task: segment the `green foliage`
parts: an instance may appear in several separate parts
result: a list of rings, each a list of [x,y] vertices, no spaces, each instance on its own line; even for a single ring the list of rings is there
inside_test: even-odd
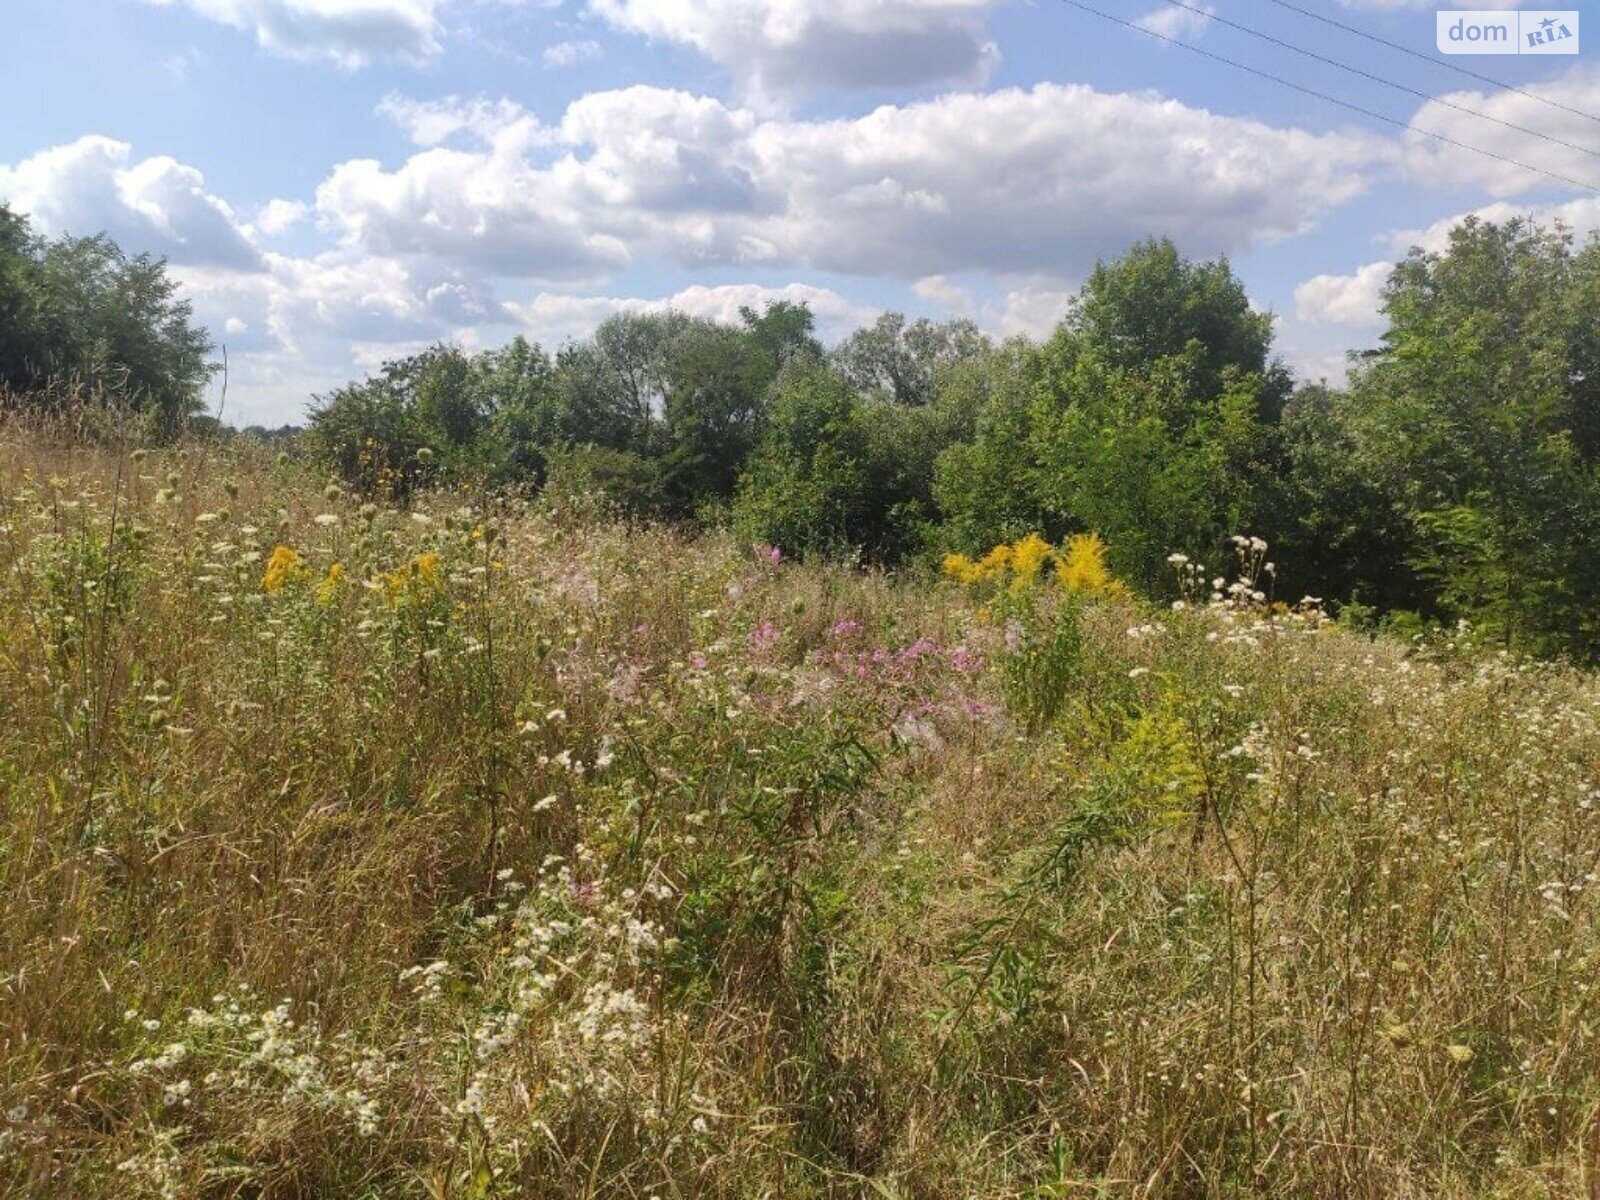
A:
[[[1013,370],[1021,384],[994,390],[977,413],[971,440],[949,448],[939,461],[937,495],[947,518],[946,545],[972,552],[1036,529],[1054,538],[1073,531],[1097,531],[1110,543],[1115,573],[1155,593],[1168,586],[1167,554],[1179,551],[1201,558],[1215,554],[1228,534],[1254,525],[1262,483],[1271,473],[1281,372],[1265,360],[1271,320],[1254,313],[1225,263],[1192,264],[1178,257],[1169,243],[1147,243],[1114,265],[1098,267],[1075,308],[1053,337]]]
[[[60,404],[70,395],[90,394],[150,415],[158,433],[170,434],[202,407],[202,390],[214,369],[208,359],[214,347],[208,333],[193,324],[190,303],[176,299],[177,284],[167,275],[165,262],[146,255],[128,256],[106,235],[45,241],[33,234],[26,219],[0,203],[0,390],[21,395],[24,407],[42,406],[53,395]]]
[[[975,553],[1037,531],[1053,540],[1094,531],[1108,542],[1113,571],[1148,595],[1172,595],[1171,553],[1214,564],[1238,531],[1267,537],[1279,566],[1270,586],[1279,598],[1417,614],[1424,622],[1467,618],[1519,649],[1593,658],[1600,648],[1600,577],[1588,568],[1600,536],[1600,241],[1577,251],[1566,233],[1469,221],[1442,254],[1416,253],[1396,270],[1388,295],[1389,332],[1345,391],[1312,385],[1292,394],[1288,374],[1271,356],[1272,315],[1254,311],[1227,261],[1188,261],[1169,241],[1147,241],[1096,269],[1047,342],[992,345],[970,321],[935,322],[888,312],[823,356],[806,306],[779,301],[725,326],[673,312],[619,314],[553,358],[522,340],[476,358],[439,346],[325,398],[313,415],[312,442],[339,472],[362,487],[404,493],[437,469],[457,478],[545,487],[559,462],[566,493],[600,494],[632,514],[732,524],[743,538],[886,565],[944,552]]]
[[[861,406],[844,382],[819,362],[808,358],[793,361],[776,383],[763,437],[740,481],[732,516],[736,531],[744,540],[778,546],[788,553],[844,553],[857,544],[864,531],[865,501],[869,484]]]
[[[1389,323],[1382,348],[1356,376],[1350,393],[1351,418],[1358,460],[1402,506],[1409,522],[1406,564],[1430,582],[1433,601],[1448,614],[1470,618],[1515,647],[1592,656],[1600,645],[1600,624],[1593,618],[1600,595],[1593,563],[1600,523],[1600,458],[1595,416],[1600,400],[1593,307],[1600,268],[1600,240],[1574,253],[1571,236],[1514,220],[1500,226],[1471,219],[1453,231],[1445,252],[1415,252],[1394,272],[1384,300]]]
[[[873,399],[901,405],[919,406],[933,403],[947,372],[958,364],[982,353],[990,343],[970,320],[957,320],[939,325],[925,318],[909,322],[903,313],[891,312],[881,315],[875,323],[852,334],[833,353],[835,365],[859,393]]]
[[[1066,324],[1111,367],[1132,370],[1194,350],[1194,392],[1210,396],[1222,390],[1227,371],[1262,377],[1265,385],[1261,393],[1262,415],[1271,420],[1288,389],[1287,373],[1269,362],[1272,315],[1253,311],[1244,288],[1225,260],[1198,263],[1182,258],[1169,238],[1138,243],[1113,264],[1097,264]]]

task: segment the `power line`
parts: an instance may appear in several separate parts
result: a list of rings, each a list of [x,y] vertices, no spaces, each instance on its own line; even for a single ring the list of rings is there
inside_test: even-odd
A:
[[[1421,52],[1405,45],[1285,0],[1269,0],[1280,7],[1390,48],[1420,60],[1503,90],[1511,92],[1600,124],[1600,116],[1565,104],[1528,90],[1505,82],[1437,56]]]
[[[1398,119],[1294,82],[1275,74],[1203,48],[1181,39],[1167,36],[1077,0],[1061,0],[1066,4],[1111,22],[1316,98],[1401,129],[1413,131],[1438,141],[1586,191],[1600,193],[1600,186],[1540,168],[1437,132],[1417,127]]]
[[[1261,40],[1311,59],[1419,98],[1551,143],[1593,157],[1600,158],[1600,151],[1562,139],[1426,92],[1311,50],[1181,0],[1165,0],[1169,5],[1207,18]]]

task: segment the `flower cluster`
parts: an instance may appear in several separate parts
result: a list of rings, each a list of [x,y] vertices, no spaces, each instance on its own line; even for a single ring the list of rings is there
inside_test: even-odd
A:
[[[977,561],[955,552],[946,556],[941,566],[945,575],[965,587],[993,586],[1020,596],[1052,579],[1067,592],[1088,595],[1119,595],[1126,589],[1112,574],[1107,561],[1109,546],[1095,533],[1074,534],[1058,549],[1033,532],[1012,543],[997,545]]]

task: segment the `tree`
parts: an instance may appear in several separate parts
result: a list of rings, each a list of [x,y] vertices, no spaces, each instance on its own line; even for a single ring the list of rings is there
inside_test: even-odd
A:
[[[662,467],[664,490],[676,514],[690,515],[703,503],[731,498],[739,473],[759,434],[766,389],[774,376],[773,360],[763,347],[738,330],[706,321],[696,321],[684,326],[670,346],[665,372]]]
[[[790,553],[842,552],[861,543],[868,491],[865,439],[861,423],[861,406],[845,383],[834,373],[812,358],[797,358],[788,365],[774,385],[771,406],[762,438],[739,482],[733,512],[733,525],[747,540],[775,544]]]
[[[815,336],[813,315],[806,304],[787,301],[772,301],[759,313],[749,306],[741,306],[739,313],[744,326],[751,338],[771,356],[774,371],[781,369],[797,356],[820,358],[823,353],[822,346]]]
[[[214,345],[206,331],[194,324],[191,305],[177,298],[177,286],[167,274],[165,262],[146,255],[128,256],[106,235],[45,241],[34,236],[26,220],[0,204],[0,385],[15,393],[32,395],[34,405],[51,389],[78,387],[152,415],[159,431],[170,433],[202,407],[202,392],[215,367],[208,361]]]
[[[980,399],[972,438],[945,451],[938,464],[936,496],[947,521],[948,548],[972,553],[1035,530],[1057,539],[1073,532],[1096,531],[1110,543],[1112,565],[1121,576],[1157,593],[1173,582],[1166,558],[1173,551],[1214,563],[1227,535],[1252,529],[1266,514],[1259,502],[1275,471],[1273,424],[1280,406],[1274,397],[1287,378],[1268,363],[1271,321],[1249,309],[1244,292],[1225,262],[1192,263],[1178,256],[1169,242],[1136,245],[1122,260],[1099,266],[1049,341],[1024,355],[1010,382]]]
[[[1385,293],[1386,330],[1381,348],[1352,381],[1350,410],[1353,434],[1365,467],[1402,506],[1411,523],[1410,565],[1431,582],[1440,606],[1494,630],[1509,644],[1539,651],[1562,650],[1591,658],[1600,648],[1600,581],[1592,566],[1600,532],[1600,463],[1597,459],[1596,280],[1600,275],[1600,239],[1575,254],[1570,233],[1515,220],[1499,225],[1470,218],[1454,230],[1444,252],[1415,251],[1395,269]]]
[[[1115,262],[1097,265],[1069,314],[1067,324],[1108,367],[1134,371],[1157,360],[1183,354],[1191,344],[1199,347],[1191,393],[1210,397],[1221,391],[1223,374],[1229,370],[1263,378],[1263,417],[1273,421],[1290,388],[1287,372],[1269,361],[1272,332],[1272,315],[1253,311],[1244,288],[1225,259],[1197,262],[1183,258],[1169,239],[1153,239],[1137,244]]]
[[[923,406],[933,401],[945,372],[956,364],[977,355],[990,346],[987,338],[967,319],[938,324],[924,318],[909,323],[903,313],[886,312],[871,326],[857,331],[837,347],[833,356],[836,367],[862,397],[909,406]]]

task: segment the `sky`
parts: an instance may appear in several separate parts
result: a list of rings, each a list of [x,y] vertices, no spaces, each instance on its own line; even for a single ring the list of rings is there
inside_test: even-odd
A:
[[[1592,49],[1575,56],[1479,56],[1444,60],[1493,78],[1489,84],[1318,21],[1315,13],[1433,56],[1436,3],[1388,0],[1236,0],[1084,0],[1123,25],[1062,0],[6,0],[7,65],[0,82],[0,195],[47,234],[109,232],[126,250],[161,255],[228,357],[227,392],[214,383],[209,401],[233,424],[298,422],[311,398],[441,338],[478,350],[523,334],[554,350],[617,311],[672,307],[721,320],[775,298],[807,301],[827,341],[891,308],[933,318],[969,317],[994,336],[1047,334],[1094,266],[1148,236],[1170,236],[1186,255],[1229,258],[1256,307],[1276,315],[1276,351],[1301,379],[1342,379],[1348,357],[1381,335],[1380,294],[1390,266],[1413,246],[1437,248],[1461,216],[1560,218],[1581,235],[1599,227],[1600,2],[1584,0]],[[1291,50],[1294,46],[1361,70],[1361,77]]]

